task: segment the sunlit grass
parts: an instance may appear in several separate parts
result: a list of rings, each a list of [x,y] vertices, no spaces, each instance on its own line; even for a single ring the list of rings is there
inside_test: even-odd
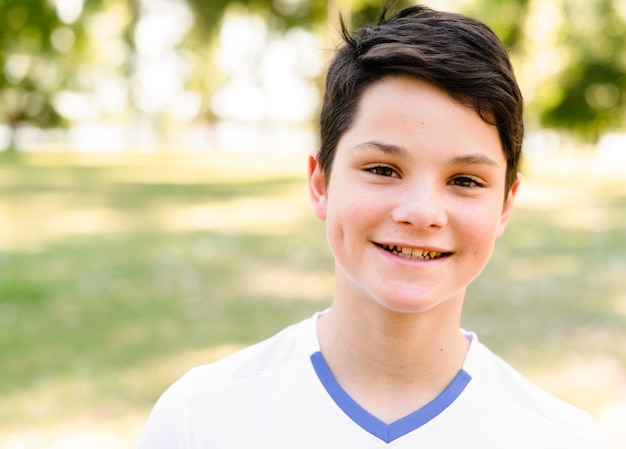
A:
[[[149,409],[164,388],[191,366],[214,360],[327,306],[332,290],[332,260],[326,246],[323,224],[316,221],[309,209],[305,178],[306,156],[133,156],[129,157],[29,155],[16,162],[0,160],[0,448],[134,447]],[[580,162],[559,165],[554,171],[533,164],[528,167],[512,223],[497,247],[489,267],[469,292],[464,326],[475,330],[488,345],[546,388],[590,410],[611,436],[622,428],[613,424],[626,416],[626,297],[624,292],[626,265],[626,181]]]

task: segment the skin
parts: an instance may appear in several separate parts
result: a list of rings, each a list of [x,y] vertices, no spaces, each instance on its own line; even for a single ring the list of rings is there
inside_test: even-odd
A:
[[[506,162],[496,128],[483,121],[474,110],[455,101],[443,91],[421,80],[402,76],[388,77],[369,87],[364,93],[353,126],[340,138],[330,175],[322,172],[314,154],[309,158],[309,187],[314,212],[326,225],[329,244],[335,259],[335,289],[332,307],[318,322],[318,335],[322,352],[335,378],[358,403],[383,421],[392,422],[425,405],[442,392],[462,367],[469,343],[459,331],[462,305],[467,286],[479,275],[490,258],[496,239],[502,235],[510,216],[519,181],[504,196]],[[429,250],[433,258],[404,257],[400,254],[407,251]]]

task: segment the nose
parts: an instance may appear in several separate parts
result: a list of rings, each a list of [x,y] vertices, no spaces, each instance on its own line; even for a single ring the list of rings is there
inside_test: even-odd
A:
[[[436,229],[446,226],[448,218],[447,210],[443,193],[438,190],[434,185],[426,182],[419,183],[405,186],[404,190],[398,193],[392,213],[392,217],[395,222],[401,224],[406,224],[421,229]]]

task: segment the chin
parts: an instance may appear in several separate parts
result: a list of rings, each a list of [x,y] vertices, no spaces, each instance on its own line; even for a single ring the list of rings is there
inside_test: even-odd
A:
[[[380,306],[390,313],[401,314],[423,314],[431,311],[437,308],[442,303],[437,303],[425,300],[421,301],[413,299],[404,301],[402,300],[395,299],[391,301],[383,301],[379,300],[378,302]]]
[[[427,297],[421,297],[414,295],[407,295],[399,292],[394,295],[379,296],[376,300],[379,306],[391,313],[402,314],[425,314],[432,312],[443,310],[449,311],[452,308],[461,308],[463,300],[463,294],[456,294],[446,298],[433,299],[432,295]]]

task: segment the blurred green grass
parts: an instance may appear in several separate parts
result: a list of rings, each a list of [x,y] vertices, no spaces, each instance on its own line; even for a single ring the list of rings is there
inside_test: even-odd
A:
[[[0,443],[19,442],[25,447],[68,447],[66,440],[79,427],[105,445],[133,447],[147,413],[162,390],[192,365],[205,362],[260,339],[329,305],[332,289],[332,260],[326,245],[323,225],[309,211],[305,176],[306,156],[173,156],[91,156],[34,154],[0,160],[0,398]],[[626,398],[626,224],[626,182],[614,177],[590,176],[585,162],[577,168],[552,172],[528,167],[517,208],[506,234],[498,244],[490,265],[469,291],[464,326],[478,332],[481,339],[530,377],[567,399],[591,410],[600,421],[605,411]]]

